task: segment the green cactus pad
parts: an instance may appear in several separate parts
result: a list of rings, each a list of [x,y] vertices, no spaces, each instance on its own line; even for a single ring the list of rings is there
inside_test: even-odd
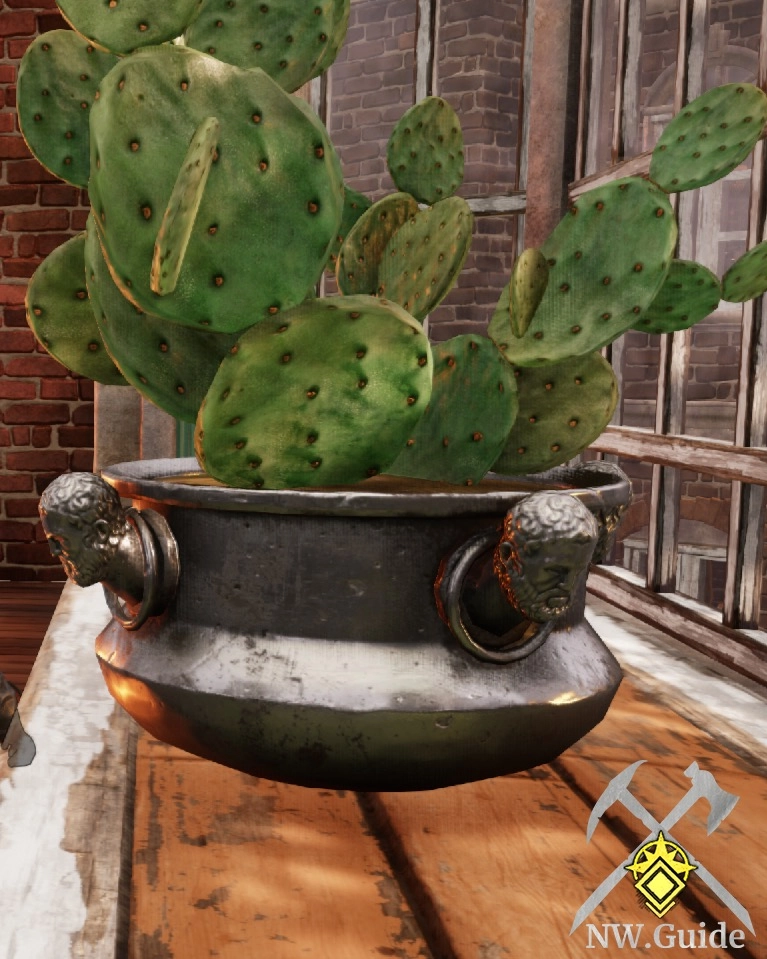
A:
[[[160,227],[155,245],[150,277],[150,284],[152,291],[161,295],[172,293],[175,289],[210,171],[217,153],[217,143],[221,125],[214,116],[204,120],[195,132],[183,162]]]
[[[101,80],[117,62],[117,57],[98,50],[88,41],[69,30],[54,30],[41,35],[27,48],[19,69],[17,91],[19,124],[29,149],[46,169],[67,182],[79,187],[87,187],[90,171],[89,122],[90,110]]]
[[[409,193],[394,193],[378,201],[365,211],[346,237],[339,254],[336,275],[338,287],[345,295],[376,295],[379,284],[379,270],[384,251],[393,235],[410,219],[420,212],[416,201]]]
[[[610,365],[598,352],[570,358],[561,363],[539,368],[514,368],[519,402],[519,411],[502,453],[492,467],[495,472],[503,474],[522,474],[540,472],[567,461],[591,444],[602,432],[612,417],[618,398],[617,381]]]
[[[245,72],[197,51],[170,45],[137,52],[117,65],[104,80],[91,117],[92,176],[88,187],[108,262],[122,292],[143,310],[183,324],[232,333],[300,302],[320,276],[341,220],[344,194],[340,164],[325,129],[308,105],[284,92],[260,68]],[[161,297],[150,288],[150,272],[158,230],[193,135],[204,119],[215,115],[220,122],[219,146],[194,224],[175,290]]]
[[[711,89],[695,99],[679,112],[666,127],[653,150],[649,177],[668,192],[679,192],[704,186],[726,175],[738,166],[750,153],[760,136],[767,119],[767,96],[757,87],[747,83],[731,83]]]
[[[654,334],[667,333],[687,329],[717,309],[721,294],[719,279],[704,266],[693,261],[673,260],[666,278],[657,295],[635,327],[638,330]]]
[[[334,60],[346,35],[350,10],[350,0],[280,0],[268,3],[250,2],[233,3],[229,0],[204,0],[202,11],[184,36],[187,46],[210,54],[223,61],[245,69],[260,67],[286,91],[292,92],[328,68]]]
[[[503,289],[488,326],[487,333],[488,337],[493,340],[499,350],[505,354],[515,339],[511,324],[510,282]]]
[[[27,320],[33,332],[48,353],[73,372],[107,385],[127,385],[125,380],[105,349],[87,291],[84,259],[85,233],[72,238],[54,250],[38,268],[29,283],[26,298]]]
[[[197,15],[203,0],[174,0],[168,3],[157,0],[57,0],[58,7],[65,18],[78,33],[113,53],[123,55],[139,48],[162,43],[180,36]]]
[[[208,473],[226,484],[246,488],[308,487],[355,483],[385,470],[398,454],[430,400],[433,361],[428,341],[420,326],[397,305],[366,296],[312,300],[248,330],[223,361],[200,410],[194,439],[199,460]]]
[[[423,478],[470,486],[478,483],[496,460],[505,443],[517,413],[516,385],[512,369],[489,339],[468,333],[433,346],[434,374],[431,399],[424,415],[415,426],[403,450],[386,472],[394,475]]]
[[[548,265],[545,257],[541,251],[535,248],[529,248],[522,253],[515,263],[510,284],[510,330],[517,339],[523,337],[544,294],[548,283]]]
[[[463,137],[458,116],[446,101],[432,95],[421,101],[407,111],[394,128],[387,145],[387,162],[390,173],[399,190],[410,193],[419,201],[430,205],[453,195],[462,183],[464,174]]]
[[[511,363],[521,366],[535,366],[561,362],[568,356],[583,355],[600,348],[637,324],[663,283],[672,258],[677,235],[676,223],[668,197],[659,187],[638,177],[611,181],[580,196],[541,248],[549,267],[549,281],[542,300],[524,337],[509,343],[506,354]]]
[[[128,382],[153,403],[181,421],[195,422],[198,410],[222,359],[241,334],[219,334],[185,327],[142,312],[122,296],[110,275],[91,217],[85,247],[86,279],[91,302],[104,344]]]
[[[722,281],[722,298],[729,302],[740,303],[760,296],[767,292],[767,240],[754,247],[736,261],[725,274]]]
[[[451,197],[429,208],[420,211],[406,222],[393,236],[384,251],[379,270],[377,294],[401,304],[416,319],[423,320],[441,301],[453,286],[468,253],[472,236],[473,216],[465,200],[457,197]]]
[[[330,251],[326,268],[330,272],[335,274],[341,248],[347,236],[363,214],[371,207],[371,201],[362,194],[345,185],[345,195],[342,219],[338,234],[335,239]]]

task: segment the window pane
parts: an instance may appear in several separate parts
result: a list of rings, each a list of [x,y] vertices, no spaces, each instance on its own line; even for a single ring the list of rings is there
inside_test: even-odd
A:
[[[640,23],[641,36],[637,33],[633,19],[633,11],[642,9],[639,4],[630,4],[627,65],[624,92],[624,115],[623,119],[624,157],[632,157],[653,148],[665,123],[672,117],[674,95],[679,25],[679,0],[647,0]]]
[[[598,172],[611,165],[611,150],[618,46],[619,0],[594,0],[592,22],[591,65],[588,114],[589,124],[586,153],[585,174],[589,175]]]
[[[639,461],[620,458],[617,463],[630,479],[632,484],[632,501],[622,520],[617,532],[616,543],[611,554],[606,560],[607,564],[620,566],[633,572],[645,579],[647,571],[647,558],[652,477],[652,465]]]
[[[386,168],[386,144],[391,130],[402,115],[414,102],[414,67],[416,0],[356,0],[352,3],[347,39],[329,73],[330,95],[328,130],[340,156],[346,180],[350,186],[375,200],[396,190]]]
[[[742,327],[743,306],[722,301],[716,312],[692,328],[690,365],[686,388],[685,433],[734,442]],[[725,178],[680,198],[681,256],[699,261],[721,277],[746,250],[752,156]],[[711,7],[702,89],[709,89],[721,84],[742,81],[755,82],[758,66],[757,56],[761,10],[761,3],[744,3],[735,8],[716,1]],[[734,9],[739,13],[738,19],[730,19]]]
[[[679,553],[677,571],[677,591],[717,610],[723,610],[726,569],[726,557],[730,510],[731,482],[705,474],[683,470],[679,531]]]
[[[629,330],[623,337],[622,348],[618,354],[619,360],[615,359],[616,350],[614,345],[613,367],[619,377],[622,417],[620,425],[655,430],[661,335]]]
[[[430,316],[429,329],[431,339],[441,341],[462,333],[471,332],[484,333],[505,285],[509,282],[514,256],[516,225],[516,216],[512,215],[475,216],[471,249],[457,283],[445,299]]]
[[[517,188],[517,151],[524,30],[524,0],[497,0],[491,3],[478,0],[469,5],[463,0],[442,0],[437,49],[437,92],[450,103],[460,117],[465,143],[465,178],[459,195],[467,197],[507,194]]]

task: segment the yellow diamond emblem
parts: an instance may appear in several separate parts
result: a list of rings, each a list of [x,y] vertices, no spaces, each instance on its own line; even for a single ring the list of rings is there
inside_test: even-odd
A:
[[[676,903],[676,896],[684,890],[690,872],[697,867],[691,863],[685,851],[677,844],[666,839],[661,831],[658,837],[647,842],[637,851],[631,864],[625,867],[634,875],[636,888],[644,898],[648,909],[659,918],[666,914]]]

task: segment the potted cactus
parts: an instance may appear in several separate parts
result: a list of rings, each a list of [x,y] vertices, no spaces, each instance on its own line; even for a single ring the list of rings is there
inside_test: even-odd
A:
[[[155,735],[247,771],[305,783],[370,788],[421,788],[506,772],[549,760],[600,720],[620,680],[618,667],[582,618],[588,561],[604,555],[628,497],[628,482],[608,467],[562,468],[600,434],[612,416],[618,396],[615,375],[599,350],[631,327],[655,333],[683,329],[714,311],[721,297],[741,301],[767,290],[767,244],[752,250],[721,281],[702,265],[674,259],[677,229],[669,193],[701,186],[732,170],[750,153],[767,119],[767,98],[757,87],[735,83],[703,95],[672,121],[655,149],[649,178],[620,179],[580,196],[541,248],[523,251],[484,336],[470,334],[432,345],[422,323],[455,283],[472,241],[472,213],[457,192],[464,176],[460,119],[444,100],[431,96],[406,112],[390,135],[386,160],[398,192],[373,203],[344,184],[338,158],[323,123],[294,91],[330,67],[345,37],[350,0],[283,1],[267,4],[182,0],[162,5],[58,0],[74,30],[44,34],[27,50],[17,83],[21,129],[40,162],[68,182],[88,188],[92,209],[87,231],[51,253],[29,284],[27,317],[40,342],[68,368],[104,383],[127,383],[178,419],[195,422],[196,461],[127,464],[106,472],[111,487],[90,496],[75,475],[54,483],[40,503],[46,533],[76,581],[109,583],[114,619],[96,645],[112,693]],[[315,289],[324,269],[335,272],[339,295],[319,298]],[[146,508],[123,512],[113,487]]]

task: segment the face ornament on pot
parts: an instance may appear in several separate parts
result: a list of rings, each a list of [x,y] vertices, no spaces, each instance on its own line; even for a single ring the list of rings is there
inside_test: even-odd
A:
[[[190,459],[127,463],[104,471],[106,483],[87,474],[63,476],[49,487],[42,504],[49,541],[76,576],[100,567],[113,619],[96,640],[97,657],[111,694],[155,737],[250,774],[303,785],[364,790],[429,789],[518,771],[552,760],[601,720],[621,680],[620,668],[583,617],[588,563],[600,533],[600,518],[629,501],[629,482],[597,468],[563,469],[527,479],[493,476],[469,489],[383,475],[356,486],[314,490],[238,490],[212,484]],[[57,508],[57,484],[81,482],[137,503],[107,523],[97,511],[81,524],[75,540]],[[108,563],[101,561],[104,542],[117,543]]]

